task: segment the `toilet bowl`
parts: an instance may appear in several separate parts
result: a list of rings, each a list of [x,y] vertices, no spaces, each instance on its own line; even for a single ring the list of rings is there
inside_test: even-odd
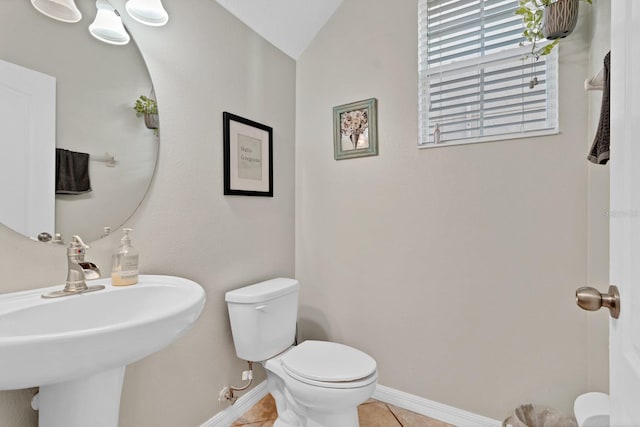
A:
[[[279,415],[288,410],[294,412],[288,416],[298,420],[306,420],[306,427],[345,426],[358,426],[357,406],[367,400],[373,393],[376,387],[377,375],[375,361],[368,355],[350,347],[335,343],[319,341],[305,341],[298,346],[290,348],[286,352],[262,363],[267,373],[270,390],[276,399],[279,393],[285,401],[287,408],[278,408]],[[282,423],[277,426],[295,426],[299,425]],[[344,357],[346,353],[352,353],[352,358]]]
[[[295,326],[297,315],[299,283],[293,279],[275,279],[227,292],[226,297],[236,353],[242,359],[260,362],[267,372],[267,385],[276,402],[279,416],[273,427],[359,427],[357,406],[367,400],[375,390],[377,378],[377,367],[374,359],[360,350],[341,344],[324,341],[305,341],[296,346],[292,345],[295,338]]]

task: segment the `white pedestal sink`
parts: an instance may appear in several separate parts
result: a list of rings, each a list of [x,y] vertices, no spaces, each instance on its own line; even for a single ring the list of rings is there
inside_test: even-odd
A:
[[[54,299],[42,299],[41,294],[62,288],[63,285],[0,295],[0,391],[39,386],[39,427],[117,427],[121,391],[126,365],[143,358],[167,346],[187,331],[200,315],[205,303],[205,294],[201,286],[190,280],[168,276],[141,275],[139,283],[128,287],[112,287],[108,278],[90,282],[105,285],[106,290]]]

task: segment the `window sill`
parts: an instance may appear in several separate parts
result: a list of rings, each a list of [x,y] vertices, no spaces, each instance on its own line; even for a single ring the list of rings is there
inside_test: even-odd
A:
[[[554,135],[561,133],[559,129],[555,128],[556,129],[548,129],[535,131],[519,134],[498,135],[490,136],[456,140],[448,142],[443,142],[439,144],[429,143],[418,144],[417,147],[421,149],[437,148],[461,145],[490,142],[509,140],[513,140]]]

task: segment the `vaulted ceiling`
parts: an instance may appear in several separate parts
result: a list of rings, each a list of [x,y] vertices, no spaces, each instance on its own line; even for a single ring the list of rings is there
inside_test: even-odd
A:
[[[302,53],[335,11],[343,0],[216,0],[222,6],[271,43],[291,57],[297,60]]]

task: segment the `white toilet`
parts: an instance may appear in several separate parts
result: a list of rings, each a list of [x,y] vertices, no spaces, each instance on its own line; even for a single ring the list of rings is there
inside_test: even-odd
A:
[[[227,292],[226,297],[235,348],[239,358],[249,361],[260,362],[266,369],[268,387],[276,402],[278,418],[273,427],[359,427],[357,406],[367,400],[375,390],[377,378],[376,361],[364,352],[341,344],[322,341],[306,341],[294,347],[297,317],[299,282],[293,279],[278,278]]]

